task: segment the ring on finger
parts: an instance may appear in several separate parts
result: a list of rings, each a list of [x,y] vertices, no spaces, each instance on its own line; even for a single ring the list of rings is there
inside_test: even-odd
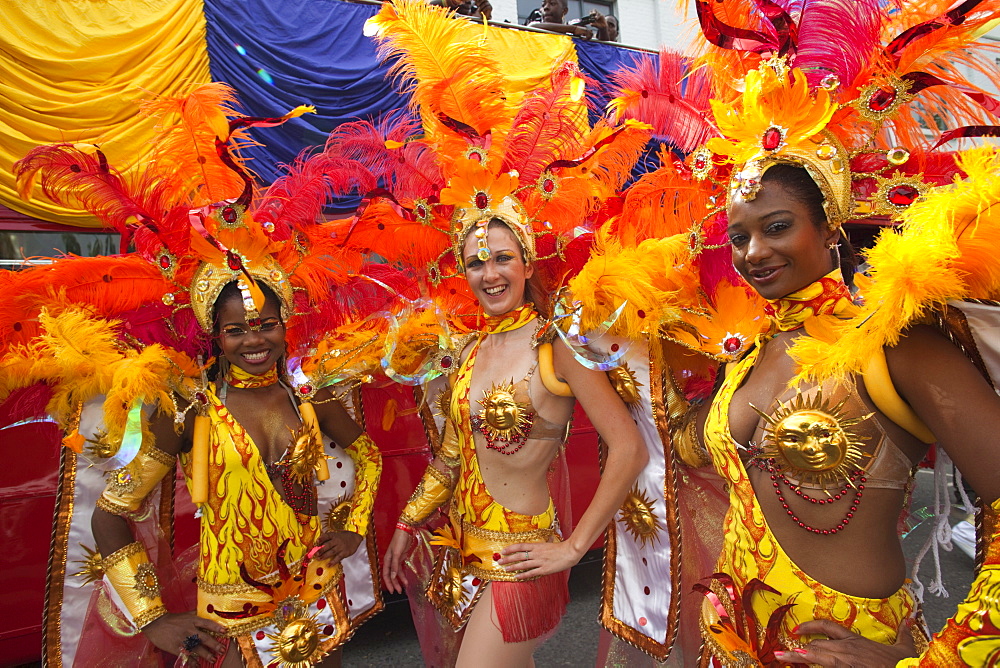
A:
[[[185,639],[182,645],[182,650],[187,652],[191,652],[200,645],[201,645],[203,641],[199,634],[195,633],[185,638]]]

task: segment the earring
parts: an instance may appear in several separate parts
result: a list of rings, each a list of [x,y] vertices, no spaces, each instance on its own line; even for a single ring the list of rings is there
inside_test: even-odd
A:
[[[837,249],[839,245],[839,241],[837,242],[832,242],[826,245],[827,249],[831,251],[837,250]]]

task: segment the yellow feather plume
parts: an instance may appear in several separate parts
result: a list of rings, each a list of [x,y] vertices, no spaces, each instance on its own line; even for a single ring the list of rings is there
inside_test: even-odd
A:
[[[966,180],[934,189],[904,212],[899,230],[885,229],[867,255],[873,284],[864,292],[865,304],[856,317],[845,321],[836,329],[837,340],[831,345],[810,337],[800,337],[789,351],[800,365],[800,378],[823,379],[860,372],[871,357],[882,347],[895,345],[906,328],[921,321],[950,300],[973,298],[995,300],[1000,296],[1000,259],[995,250],[1000,243],[1000,154],[995,147],[983,147],[963,153],[958,164],[969,175]]]
[[[510,121],[512,115],[503,98],[504,81],[496,60],[489,55],[483,41],[467,39],[462,22],[454,19],[454,13],[418,0],[399,0],[392,3],[384,3],[379,13],[367,22],[365,32],[382,41],[378,52],[382,58],[399,57],[392,69],[392,74],[405,80],[412,105],[419,109],[425,128],[441,128],[440,114],[473,128],[480,136],[491,130],[495,132]]]
[[[648,239],[633,247],[626,248],[607,232],[602,230],[597,233],[591,257],[569,285],[572,300],[580,303],[582,310],[582,325],[585,330],[596,328],[612,314],[622,303],[627,302],[624,310],[610,331],[613,335],[636,339],[664,323],[674,322],[680,318],[679,307],[698,301],[690,286],[697,286],[697,273],[691,270],[688,236],[680,234],[661,239]]]

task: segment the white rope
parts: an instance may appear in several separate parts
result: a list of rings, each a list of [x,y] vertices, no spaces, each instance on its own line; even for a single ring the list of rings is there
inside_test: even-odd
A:
[[[931,532],[921,549],[914,563],[911,577],[914,593],[918,600],[923,600],[924,586],[919,577],[919,570],[922,562],[928,551],[932,551],[934,563],[934,576],[927,588],[930,593],[947,599],[949,594],[943,583],[940,559],[940,548],[950,552],[953,547],[951,540],[952,532],[950,523],[951,499],[948,483],[948,474],[952,468],[952,462],[945,452],[938,446],[933,476],[934,493],[933,514]]]

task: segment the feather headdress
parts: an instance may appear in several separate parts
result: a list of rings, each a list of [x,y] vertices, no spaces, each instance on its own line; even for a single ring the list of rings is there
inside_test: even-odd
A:
[[[310,109],[302,106],[279,118],[253,118],[233,114],[233,92],[221,83],[198,87],[186,98],[156,100],[145,105],[145,112],[161,116],[164,130],[154,143],[153,159],[133,172],[119,172],[95,146],[63,144],[36,148],[15,166],[25,193],[36,178],[47,197],[85,207],[122,235],[122,255],[110,257],[61,257],[48,265],[0,275],[0,282],[11,296],[0,309],[0,401],[17,388],[44,381],[54,388],[48,410],[68,424],[80,403],[102,394],[107,396],[105,419],[109,434],[120,442],[131,413],[145,402],[173,412],[172,392],[191,398],[202,384],[203,365],[197,360],[211,358],[215,300],[227,283],[238,282],[251,326],[265,299],[260,286],[267,286],[280,300],[292,383],[306,400],[326,384],[364,377],[379,365],[386,322],[375,317],[397,293],[407,291],[410,281],[390,270],[373,270],[379,278],[365,277],[362,252],[345,246],[335,223],[325,223],[320,213],[330,194],[350,186],[373,187],[377,179],[365,170],[350,169],[323,151],[302,157],[263,195],[255,199],[253,181],[240,160],[237,146],[243,127],[277,125]]]
[[[973,71],[990,72],[994,66],[986,56],[994,47],[966,49],[993,21],[1000,3],[965,3],[951,10],[943,3],[902,3],[898,9],[882,3],[833,0],[813,0],[788,10],[770,2],[763,4],[726,0],[721,3],[697,2],[698,13],[710,47],[702,62],[717,70],[712,107],[720,138],[709,140],[703,160],[721,156],[725,168],[715,170],[720,181],[728,181],[730,193],[750,200],[758,190],[763,173],[773,164],[790,163],[804,166],[823,191],[829,226],[834,229],[851,219],[894,215],[914,202],[929,186],[949,182],[955,172],[954,166],[926,156],[931,146],[924,130],[939,123],[972,125],[944,133],[935,146],[954,138],[998,134],[1000,128],[982,125],[996,120],[1000,103],[968,82],[969,75],[951,61],[957,59]],[[920,104],[909,104],[920,95]]]
[[[555,290],[568,272],[565,251],[580,226],[623,186],[648,139],[648,126],[631,120],[616,126],[602,123],[590,128],[586,117],[585,79],[571,61],[556,62],[547,86],[525,94],[513,86],[482,39],[464,39],[451,13],[417,0],[388,3],[365,27],[380,43],[380,55],[395,58],[394,72],[411,97],[411,108],[419,114],[420,125],[397,120],[390,125],[354,124],[335,131],[326,147],[374,172],[383,186],[368,195],[346,231],[350,245],[417,268],[431,296],[446,300],[453,298],[456,288],[469,296],[466,287],[449,279],[463,273],[465,240],[474,234],[477,242],[474,252],[488,258],[487,234],[490,221],[501,220],[515,235],[528,261],[533,261],[547,291]]]

